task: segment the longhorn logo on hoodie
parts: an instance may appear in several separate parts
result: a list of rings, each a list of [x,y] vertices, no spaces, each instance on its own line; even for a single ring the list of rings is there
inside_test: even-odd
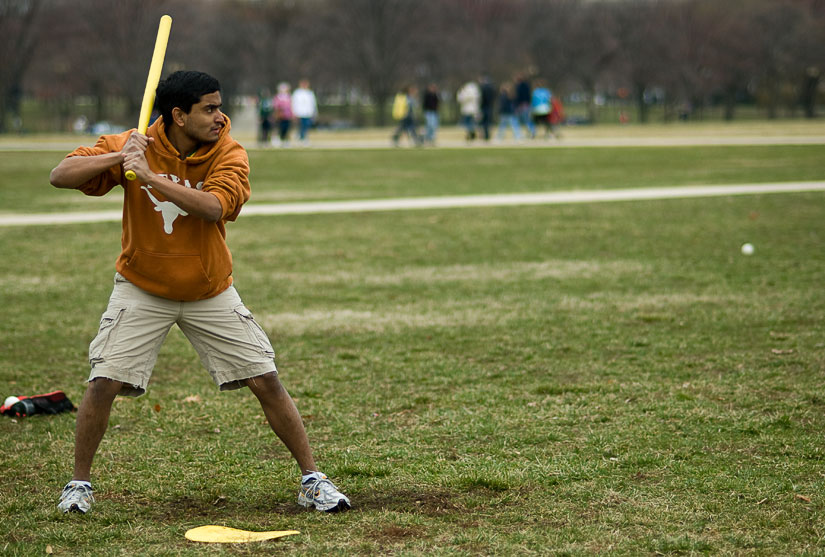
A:
[[[160,201],[150,192],[151,186],[141,186],[141,189],[145,190],[150,199],[155,204],[155,211],[160,212],[162,216],[164,224],[164,229],[165,233],[171,235],[173,231],[173,224],[178,216],[188,216],[188,213],[171,202],[165,201]],[[176,184],[181,182],[180,178],[172,174],[158,174],[162,177],[167,178]],[[203,182],[201,181],[194,186],[198,190],[202,190]],[[184,180],[185,187],[190,188],[193,187],[188,180]]]
[[[155,204],[155,211],[160,212],[162,216],[164,224],[164,229],[165,233],[171,235],[173,231],[173,221],[179,216],[188,216],[187,212],[181,209],[173,203],[168,201],[160,201],[150,192],[150,188],[146,186],[141,186],[141,189],[146,191],[150,199]]]

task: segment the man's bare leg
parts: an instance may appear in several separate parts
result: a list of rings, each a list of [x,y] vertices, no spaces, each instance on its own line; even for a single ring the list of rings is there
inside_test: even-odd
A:
[[[307,474],[317,470],[308,439],[301,417],[291,397],[281,383],[276,373],[268,373],[261,376],[251,378],[246,380],[246,384],[259,400],[266,417],[272,429],[290,451],[301,469],[301,474]]]
[[[75,449],[75,460],[73,480],[82,481],[90,481],[90,474],[93,459],[107,428],[112,405],[116,396],[124,384],[120,382],[104,378],[98,378],[89,383],[83,398],[80,404],[76,420]]]

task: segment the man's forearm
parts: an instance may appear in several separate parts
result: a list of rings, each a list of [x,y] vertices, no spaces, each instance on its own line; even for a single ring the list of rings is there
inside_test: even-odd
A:
[[[157,174],[148,177],[147,184],[164,196],[164,198],[190,214],[211,222],[217,222],[222,217],[223,208],[217,196],[211,193],[177,184]]]
[[[50,182],[54,187],[71,189],[76,188],[110,168],[123,163],[123,156],[119,151],[105,154],[92,156],[76,156],[64,159],[50,172]]]

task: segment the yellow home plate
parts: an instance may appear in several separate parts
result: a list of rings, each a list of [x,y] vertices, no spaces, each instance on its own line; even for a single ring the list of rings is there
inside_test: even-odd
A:
[[[188,530],[185,534],[186,538],[192,541],[211,543],[243,543],[267,540],[298,534],[301,532],[293,530],[256,532],[243,530],[228,527],[213,525],[207,525]]]

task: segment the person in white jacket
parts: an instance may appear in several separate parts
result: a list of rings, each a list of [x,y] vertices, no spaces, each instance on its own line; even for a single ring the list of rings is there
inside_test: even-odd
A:
[[[308,142],[307,133],[313,122],[317,116],[317,103],[315,94],[310,88],[310,82],[306,78],[299,81],[299,87],[295,89],[292,95],[292,105],[294,116],[299,120],[299,140],[304,143]]]
[[[469,81],[462,86],[459,90],[456,97],[459,104],[461,117],[461,122],[466,131],[466,139],[470,141],[476,138],[476,124],[477,118],[480,112],[480,104],[481,96],[479,86],[473,81]]]

